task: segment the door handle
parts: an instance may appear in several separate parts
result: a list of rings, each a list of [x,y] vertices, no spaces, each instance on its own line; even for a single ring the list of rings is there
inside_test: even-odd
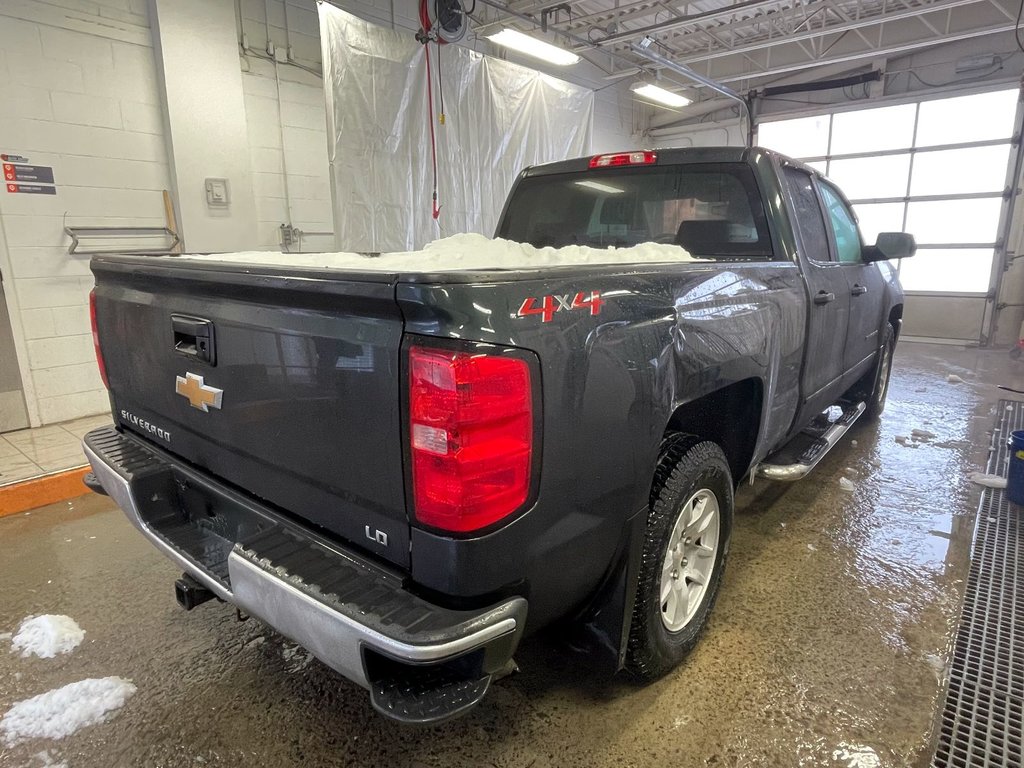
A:
[[[823,305],[831,302],[835,300],[835,294],[832,292],[827,292],[822,290],[815,295],[813,300],[816,305]]]
[[[851,290],[851,296],[858,296],[868,293],[868,287],[858,284],[854,284]]]
[[[209,321],[199,318],[177,315],[172,315],[173,346],[175,351],[181,354],[215,365],[216,359],[214,332],[213,324]]]

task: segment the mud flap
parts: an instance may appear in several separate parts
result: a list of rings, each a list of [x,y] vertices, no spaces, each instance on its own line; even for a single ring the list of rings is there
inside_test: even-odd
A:
[[[588,655],[588,661],[598,673],[611,677],[624,667],[637,588],[648,512],[646,507],[626,520],[614,562],[602,585],[576,622],[571,641],[573,649]]]

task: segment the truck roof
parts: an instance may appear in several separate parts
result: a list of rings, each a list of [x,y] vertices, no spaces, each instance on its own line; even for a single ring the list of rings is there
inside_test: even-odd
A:
[[[760,147],[717,146],[713,147],[661,148],[654,150],[658,156],[659,164],[719,162],[754,162],[761,156],[772,155],[783,158],[779,153]],[[524,176],[533,176],[573,172],[581,172],[589,170],[590,160],[596,155],[587,156],[533,166],[524,171]],[[622,154],[638,150],[624,150],[624,152],[598,153],[603,155]]]

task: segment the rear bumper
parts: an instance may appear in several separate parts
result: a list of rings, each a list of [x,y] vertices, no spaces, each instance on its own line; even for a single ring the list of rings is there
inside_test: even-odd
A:
[[[327,665],[371,691],[372,702],[383,714],[404,721],[435,722],[467,710],[482,698],[493,676],[506,668],[523,632],[527,601],[516,597],[479,611],[456,611],[429,603],[406,589],[402,576],[370,562],[206,476],[135,437],[105,428],[88,433],[82,445],[98,482],[140,532],[179,567],[220,598],[250,613],[309,650]]]

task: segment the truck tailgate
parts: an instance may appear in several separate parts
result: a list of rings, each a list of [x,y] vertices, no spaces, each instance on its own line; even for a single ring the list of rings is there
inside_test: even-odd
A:
[[[400,354],[403,320],[395,299],[394,276],[386,273],[359,275],[190,262],[186,260],[93,258],[95,279],[97,326],[117,423],[224,481],[402,567],[408,567],[409,531],[405,508],[400,407]]]

